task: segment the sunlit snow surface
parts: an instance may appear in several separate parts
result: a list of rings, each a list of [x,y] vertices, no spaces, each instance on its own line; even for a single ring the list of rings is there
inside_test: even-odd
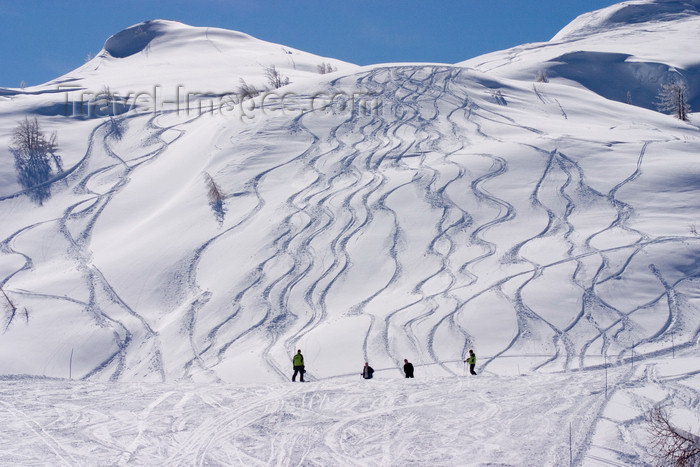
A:
[[[10,157],[0,168],[0,284],[16,309],[2,302],[0,411],[8,439],[0,460],[12,464],[142,464],[425,465],[478,464],[550,465],[649,462],[642,417],[656,403],[671,405],[679,423],[697,427],[700,237],[697,232],[700,140],[695,113],[687,122],[610,99],[563,79],[540,83],[509,77],[505,65],[526,61],[526,55],[501,58],[503,73],[437,64],[391,64],[360,68],[334,61],[342,69],[327,76],[312,72],[323,59],[236,34],[157,22],[133,44],[117,34],[107,43],[116,56],[103,55],[60,81],[93,88],[103,79],[124,97],[141,79],[154,80],[176,50],[174,70],[187,58],[186,38],[194,61],[241,59],[241,70],[182,69],[189,89],[216,89],[220,94],[192,96],[189,109],[174,101],[109,117],[46,115],[80,92],[57,93],[54,85],[0,93],[1,143],[5,148],[13,125],[27,113],[39,113],[44,129],[57,130],[66,172],[52,183],[52,198],[37,207],[16,186]],[[293,75],[293,84],[231,108],[201,111],[227,91],[228,79],[262,80],[262,71],[249,55],[250,46]],[[291,356],[299,348],[305,353],[308,384],[290,386]],[[226,194],[222,210],[213,209],[207,196],[206,172]],[[463,362],[470,347],[477,351],[479,376],[465,379]],[[417,380],[405,382],[399,370],[405,357],[417,366]],[[358,373],[366,360],[378,371],[375,381],[363,382]],[[163,73],[167,89],[174,89],[177,73]],[[673,38],[663,37],[656,52],[667,46]]]
[[[641,408],[657,403],[677,405],[694,399],[697,409],[698,358],[675,358],[650,360],[638,365],[583,372],[498,376],[487,372],[476,377],[436,377],[432,368],[417,366],[415,380],[402,379],[396,370],[379,370],[374,380],[362,381],[358,371],[355,378],[306,383],[238,384],[212,383],[102,383],[20,379],[0,383],[0,464],[9,465],[424,465],[571,465],[646,465],[653,462]],[[697,432],[700,424],[692,409],[674,411],[674,422]]]
[[[619,122],[619,105],[562,85],[502,82],[501,102],[489,93],[493,83],[481,74],[446,66],[396,66],[375,68],[329,82],[326,94],[345,89],[378,97],[378,108],[367,113],[339,109],[286,115],[272,108],[248,121],[203,116],[188,120],[173,113],[125,118],[120,140],[108,120],[94,129],[87,154],[43,208],[30,207],[27,197],[5,198],[2,206],[13,214],[6,225],[3,264],[8,276],[5,287],[29,313],[9,317],[2,344],[7,353],[22,348],[24,359],[3,361],[5,372],[63,377],[70,359],[74,376],[112,379],[189,377],[240,382],[239,368],[246,368],[246,381],[286,380],[290,354],[301,347],[310,358],[309,371],[315,378],[330,377],[369,359],[380,365],[399,365],[407,356],[421,364],[462,360],[471,346],[492,357],[482,364],[498,370],[501,356],[535,355],[530,368],[553,371],[599,365],[604,354],[619,363],[631,354],[654,354],[693,343],[698,329],[697,296],[700,241],[684,211],[692,212],[700,171],[696,159],[697,129],[659,114],[627,107],[631,122]],[[223,221],[213,214],[206,196],[203,172],[210,173],[227,195]],[[303,107],[308,99],[301,95],[285,104]]]

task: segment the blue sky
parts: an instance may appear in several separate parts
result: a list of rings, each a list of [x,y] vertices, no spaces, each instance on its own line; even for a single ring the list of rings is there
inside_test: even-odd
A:
[[[386,62],[434,62],[455,63],[475,56],[525,43],[547,40],[579,14],[617,3],[613,0],[428,0],[218,0],[0,0],[0,86],[17,87],[23,80],[29,85],[39,84],[66,73],[82,64],[88,54],[97,54],[109,36],[135,23],[154,18],[172,19],[196,26],[211,26],[242,31],[261,39],[362,65]]]

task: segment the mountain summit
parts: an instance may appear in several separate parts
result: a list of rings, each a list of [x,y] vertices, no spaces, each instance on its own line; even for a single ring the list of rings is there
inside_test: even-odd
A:
[[[586,88],[605,98],[653,110],[657,110],[659,89],[663,84],[681,80],[687,85],[687,99],[692,109],[700,107],[700,50],[697,46],[700,41],[700,14],[698,1],[668,0],[643,0],[625,2],[579,16],[548,42],[528,44],[470,59],[460,64],[497,76],[520,80],[532,80],[539,75],[548,79]]]
[[[124,58],[135,54],[142,51],[148,47],[154,39],[176,29],[176,22],[160,20],[151,20],[130,27],[108,38],[103,47],[104,51],[113,57],[118,58]]]
[[[630,26],[641,27],[642,23],[654,23],[676,21],[700,15],[700,1],[696,0],[636,0],[619,3],[603,9],[581,15],[564,28],[551,41],[560,41],[584,38],[593,34]]]
[[[91,60],[76,70],[48,83],[44,87],[52,88],[59,85],[97,92],[106,87],[115,92],[126,93],[147,92],[157,85],[167,94],[179,86],[193,93],[223,93],[235,90],[242,79],[251,85],[261,87],[265,81],[265,68],[273,66],[293,82],[318,74],[318,65],[325,64],[335,70],[350,70],[358,67],[338,60],[314,55],[288,47],[260,40],[240,32],[216,28],[190,26],[179,22],[158,19],[135,24],[109,37],[100,52]]]

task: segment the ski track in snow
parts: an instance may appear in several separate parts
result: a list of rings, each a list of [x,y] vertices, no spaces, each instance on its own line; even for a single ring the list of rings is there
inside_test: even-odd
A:
[[[426,380],[387,380],[362,383],[312,383],[291,387],[285,384],[259,385],[128,383],[97,383],[42,380],[5,381],[0,388],[0,419],[4,425],[0,453],[2,464],[45,465],[446,465],[469,459],[503,464],[560,465],[569,461],[569,422],[574,436],[573,452],[583,461],[585,448],[594,430],[594,414],[603,411],[607,400],[602,396],[600,373],[578,373],[509,378],[507,385],[499,383],[500,377]],[[609,372],[611,385],[623,391],[630,374],[626,368]],[[535,425],[541,439],[548,439],[546,448],[526,441]],[[557,383],[567,397],[546,389]],[[673,397],[684,397],[682,384],[678,384]],[[633,429],[636,422],[630,422],[626,429]]]
[[[242,186],[230,187],[227,209],[238,216],[191,252],[184,273],[188,299],[181,323],[190,347],[181,367],[168,374],[161,336],[140,310],[132,307],[92,260],[90,244],[95,223],[142,166],[165,154],[173,141],[160,138],[167,131],[187,132],[188,121],[166,126],[157,115],[122,120],[123,129],[106,120],[92,131],[85,157],[54,183],[69,186],[76,200],[60,216],[25,226],[0,241],[0,253],[19,258],[22,264],[0,280],[0,286],[13,296],[75,304],[113,335],[114,352],[80,379],[110,381],[145,378],[162,382],[201,375],[220,382],[219,366],[253,344],[266,371],[280,381],[289,379],[290,356],[301,342],[314,343],[326,323],[341,318],[364,319],[361,357],[379,363],[377,370],[399,374],[403,358],[410,357],[418,371],[445,381],[461,374],[467,350],[481,344],[473,324],[484,299],[507,307],[514,323],[513,335],[479,356],[478,372],[495,380],[505,360],[522,356],[523,369],[552,374],[517,379],[516,388],[455,379],[455,389],[428,403],[436,394],[426,381],[407,390],[402,382],[381,382],[395,389],[394,400],[381,400],[371,387],[334,382],[348,374],[323,374],[309,365],[308,379],[325,385],[320,390],[273,385],[235,387],[159,386],[146,383],[130,387],[141,395],[121,409],[122,394],[107,383],[76,383],[67,390],[54,381],[38,381],[43,407],[26,407],[22,399],[34,382],[14,381],[2,386],[0,413],[9,433],[29,430],[30,436],[4,440],[0,462],[35,463],[25,456],[27,443],[41,443],[37,451],[53,464],[82,465],[96,462],[159,465],[251,464],[258,465],[368,465],[442,464],[474,455],[508,465],[532,458],[532,465],[561,465],[568,462],[568,424],[575,423],[575,464],[593,460],[596,431],[615,392],[603,399],[597,391],[561,396],[551,393],[551,378],[578,382],[575,393],[599,378],[604,359],[613,364],[617,388],[641,406],[650,402],[629,388],[659,382],[648,359],[666,357],[673,351],[692,347],[699,335],[680,326],[693,312],[683,287],[698,283],[697,272],[676,276],[642,257],[658,246],[697,248],[698,237],[655,237],[632,226],[634,208],[618,195],[644,172],[644,157],[652,142],[645,142],[629,175],[604,193],[587,182],[586,170],[566,148],[567,140],[513,144],[500,154],[483,150],[506,143],[494,136],[503,125],[523,135],[541,135],[542,131],[520,124],[466,92],[476,86],[461,68],[438,66],[380,67],[332,82],[383,96],[380,115],[357,112],[339,117],[335,126],[323,127],[313,112],[292,118],[288,137],[308,144],[306,148],[251,175]],[[275,202],[271,185],[286,174],[299,180],[289,188],[244,280],[231,284],[229,307],[212,311],[218,297],[200,277],[202,264],[216,245],[235,245],[236,235],[257,225]],[[35,268],[37,261],[17,246],[21,237],[49,228],[65,246],[65,256],[80,272],[87,299],[13,288],[13,279]],[[565,321],[532,297],[544,275],[563,267],[571,267],[567,279],[576,306]],[[337,309],[336,296],[353,284],[361,264],[356,249],[373,238],[382,242],[385,269],[357,291],[345,309]],[[641,271],[660,285],[659,293],[629,309],[619,309],[606,294],[605,287]],[[501,188],[514,180],[514,151],[540,168],[528,200],[515,199]],[[522,445],[504,454],[498,441],[512,443],[532,427],[536,416],[544,438],[556,439],[547,450]],[[137,155],[118,153],[116,132],[139,127],[150,134]],[[680,381],[665,383],[666,400],[683,399],[683,405],[698,408],[698,394]],[[654,307],[668,309],[665,324],[647,330],[634,319]],[[575,233],[591,204],[610,214],[581,235]],[[546,86],[533,87],[537,100],[569,119],[560,101],[546,95]],[[427,226],[420,236],[406,227],[421,209]],[[516,235],[520,221],[536,215],[538,230]],[[432,426],[448,423],[455,439],[438,439]],[[565,251],[555,259],[541,251],[547,241]],[[624,433],[640,429],[639,418],[618,423]],[[449,403],[456,404],[467,420],[451,421]],[[21,323],[16,312],[4,324],[5,331]],[[469,424],[486,428],[484,433],[469,432]],[[566,422],[548,415],[568,411]],[[637,362],[637,375],[625,367]],[[417,205],[406,210],[405,199]]]
[[[369,232],[377,216],[389,215],[394,228],[385,251],[393,264],[393,272],[387,281],[346,310],[347,315],[368,315],[369,323],[363,346],[363,357],[400,365],[407,349],[419,363],[437,363],[447,375],[459,372],[453,365],[475,341],[460,316],[471,301],[488,294],[503,295],[511,304],[518,323],[513,340],[486,360],[482,370],[501,357],[527,352],[533,333],[549,335],[548,357],[531,367],[535,369],[568,369],[599,365],[604,353],[621,362],[634,345],[668,339],[662,330],[646,336],[635,328],[638,340],[629,337],[630,315],[607,303],[596,290],[602,283],[623,275],[628,265],[638,254],[655,245],[696,240],[691,237],[654,238],[627,225],[634,208],[616,198],[617,192],[640,175],[648,142],[642,147],[635,171],[605,194],[587,185],[584,170],[572,159],[558,150],[524,145],[546,161],[530,199],[531,208],[546,214],[547,221],[540,232],[519,241],[497,258],[496,244],[488,240],[490,230],[507,225],[521,215],[512,203],[491,193],[488,184],[509,172],[508,161],[497,154],[475,154],[492,162],[488,172],[468,178],[465,167],[452,158],[468,151],[474,139],[490,141],[489,126],[506,124],[527,133],[542,133],[480,107],[459,87],[460,70],[447,67],[380,67],[356,78],[355,86],[387,97],[382,103],[383,117],[354,114],[321,135],[304,122],[315,115],[304,114],[292,124],[293,132],[311,136],[309,147],[302,153],[257,175],[249,184],[259,204],[240,222],[213,241],[226,238],[250,222],[266,202],[260,188],[271,174],[294,166],[310,173],[308,185],[290,194],[285,204],[288,215],[279,223],[269,256],[259,263],[247,284],[240,288],[233,301],[234,312],[210,332],[203,352],[195,359],[208,370],[218,365],[230,350],[264,329],[267,343],[263,358],[275,374],[287,377],[287,357],[304,337],[312,334],[329,317],[328,295],[345,281],[354,264],[348,245]],[[396,210],[388,203],[398,192],[417,184],[422,188],[425,205],[442,212],[423,255],[438,261],[439,267],[413,282],[410,302],[379,314],[365,311],[386,292],[404,284],[407,268],[403,261],[405,233]],[[551,322],[524,298],[531,285],[549,269],[569,262],[577,266],[569,281],[579,290],[581,308],[564,327]],[[582,239],[574,240],[572,219],[591,201],[608,204],[615,220]],[[567,245],[567,258],[542,264],[520,254],[530,245],[548,239],[559,239]],[[527,267],[485,286],[474,270],[486,259]],[[472,207],[455,202],[449,195],[450,187],[468,184],[473,198],[496,213],[489,219],[471,214]],[[620,230],[638,239],[627,245],[603,248],[593,246],[597,238]],[[441,332],[451,334],[458,351],[445,358],[437,352],[433,341]],[[613,318],[612,324],[598,325],[586,306],[600,303]],[[314,246],[325,239],[333,258],[329,266],[319,265]],[[483,252],[459,263],[454,251],[466,241]],[[597,257],[600,264],[593,280],[579,279],[585,261]],[[243,309],[256,315],[254,326],[241,328],[236,323]],[[592,345],[601,339],[604,344],[589,364],[586,359]],[[610,263],[609,255],[628,255],[618,270]],[[689,275],[653,301],[675,294],[675,286],[697,278]],[[447,99],[456,107],[446,116],[439,111],[440,104]],[[541,192],[545,186],[554,188],[560,199],[554,201]],[[523,281],[512,293],[503,292],[511,281]],[[476,291],[466,298],[455,290],[466,288]],[[444,283],[438,290],[427,288],[431,281]],[[408,173],[403,182],[390,171]],[[538,99],[548,100],[542,89],[537,89]],[[456,168],[456,174],[442,173],[450,166]],[[216,359],[203,359],[207,353],[216,354]],[[398,135],[414,135],[410,142]],[[565,208],[548,207],[552,202]]]
[[[115,125],[112,120],[100,124],[92,132],[85,157],[74,167],[66,171],[59,180],[65,178],[68,182],[75,181],[73,191],[81,199],[66,209],[61,217],[47,220],[24,228],[4,240],[0,244],[3,251],[8,254],[18,254],[25,258],[25,265],[3,280],[3,285],[19,272],[32,269],[32,259],[20,251],[15,250],[12,245],[18,237],[41,225],[51,224],[66,243],[66,255],[81,272],[85,287],[89,292],[89,298],[85,303],[66,296],[60,297],[29,291],[18,292],[26,297],[51,298],[61,301],[70,301],[80,304],[85,310],[100,326],[112,328],[117,351],[106,360],[85,375],[86,379],[101,373],[108,374],[110,379],[118,380],[126,367],[137,364],[142,357],[139,353],[145,350],[149,357],[149,372],[153,370],[161,381],[165,379],[158,335],[144,318],[123,301],[96,265],[91,263],[90,240],[93,227],[110,201],[129,181],[130,174],[141,165],[153,159],[165,151],[170,143],[160,140],[160,136],[169,129],[158,126],[155,122],[160,116],[147,116],[145,126],[150,133],[149,140],[159,143],[157,148],[130,160],[114,152],[109,144],[124,137],[115,135]],[[142,336],[136,342],[133,338],[134,334]],[[109,304],[109,311],[104,310],[105,303]],[[12,316],[5,327],[12,324]],[[99,177],[104,177],[106,182],[99,181]]]
[[[262,336],[267,343],[262,357],[272,372],[286,379],[288,364],[285,356],[337,312],[369,318],[362,352],[364,357],[400,365],[406,353],[421,364],[440,363],[443,373],[455,375],[457,368],[441,363],[458,361],[476,341],[468,323],[473,301],[496,295],[509,302],[517,324],[512,340],[485,360],[482,370],[503,356],[529,352],[549,354],[532,369],[585,368],[591,347],[602,341],[595,365],[604,353],[622,363],[633,346],[667,339],[673,323],[679,319],[677,287],[698,277],[688,276],[668,285],[654,264],[648,272],[659,279],[665,292],[629,312],[618,309],[597,292],[599,287],[624,276],[632,261],[652,246],[663,243],[694,241],[694,237],[654,238],[627,225],[635,208],[619,200],[616,194],[642,174],[648,141],[641,149],[636,169],[605,194],[587,185],[584,168],[558,149],[519,144],[523,152],[540,159],[542,171],[529,199],[529,207],[500,196],[495,183],[512,172],[504,155],[475,152],[470,148],[498,140],[492,127],[505,125],[525,133],[541,133],[483,106],[465,91],[463,69],[449,67],[406,66],[381,68],[338,80],[383,97],[381,115],[353,112],[323,133],[316,129],[314,112],[300,115],[292,123],[292,137],[310,138],[308,149],[251,177],[245,190],[258,202],[242,211],[238,221],[209,239],[191,255],[187,278],[193,299],[185,321],[193,356],[184,368],[187,375],[195,368],[210,373],[235,347],[245,345],[252,336]],[[151,147],[131,159],[112,150],[115,134],[136,126],[138,121],[104,122],[93,130],[85,157],[62,178],[80,198],[59,217],[20,229],[0,243],[3,254],[21,256],[25,264],[0,281],[11,293],[47,297],[46,293],[12,290],[12,277],[33,267],[33,258],[12,246],[18,238],[40,225],[54,224],[67,243],[67,255],[81,271],[90,298],[82,305],[101,325],[113,327],[117,352],[84,377],[105,373],[118,380],[131,359],[149,360],[149,370],[166,379],[158,335],[144,316],[126,304],[90,258],[91,227],[140,166],[166,152],[170,143],[159,138],[170,126],[158,126],[158,116],[150,116],[145,126],[151,136],[143,141]],[[209,329],[201,328],[201,316],[213,296],[197,280],[199,264],[213,244],[229,241],[253,222],[266,207],[266,179],[289,169],[306,175],[309,183],[288,194],[282,220],[270,230],[276,235],[266,248],[267,254],[251,271],[246,284],[235,284],[231,309]],[[391,219],[386,254],[394,271],[346,310],[329,310],[328,299],[343,286],[356,265],[351,245],[374,233],[381,220]],[[568,262],[577,265],[570,281],[579,294],[580,309],[564,327],[550,321],[526,295],[548,269]],[[424,251],[409,251],[403,219],[408,213],[396,210],[393,200],[419,187],[421,202],[436,218],[428,243],[411,245]],[[534,213],[546,219],[540,230],[515,242],[505,251],[498,251],[491,233]],[[585,203],[606,203],[615,219],[583,238],[573,238],[574,216],[585,214]],[[647,336],[629,320],[633,314],[665,299],[669,302],[669,319],[665,327]],[[541,262],[526,251],[550,239],[567,245],[566,257],[554,262]],[[387,293],[402,291],[411,297],[391,310],[377,311]],[[599,249],[597,241],[620,232],[634,240],[625,245]],[[448,336],[456,350],[448,355],[438,353],[434,341]],[[496,281],[479,277],[492,265],[500,265],[503,274]],[[600,264],[592,280],[579,278],[594,257]],[[550,343],[536,351],[528,346],[534,335]],[[591,314],[591,308],[602,309],[612,321],[604,323]],[[546,86],[534,86],[537,99],[547,104]],[[417,255],[427,259],[424,273],[414,270]],[[317,253],[324,243],[332,261],[321,261]],[[473,202],[464,203],[453,196],[463,189]],[[473,167],[461,161],[465,157],[479,163]],[[236,198],[228,199],[230,211],[236,208]],[[176,126],[186,131],[187,121]],[[440,110],[449,103],[450,113]]]
[[[700,373],[691,352],[679,357],[676,368],[694,371],[659,373],[660,365],[667,366],[672,359],[652,360],[641,364],[610,367],[605,374],[602,369],[551,374],[537,373],[515,376],[448,377],[433,379],[379,379],[361,382],[325,381],[303,384],[148,383],[74,382],[45,379],[5,379],[0,386],[0,420],[5,428],[0,435],[0,463],[7,465],[442,465],[568,465],[571,459],[574,465],[643,465],[647,460],[643,408],[671,403],[697,411],[700,399],[692,383]],[[618,438],[600,438],[611,423],[619,430]]]

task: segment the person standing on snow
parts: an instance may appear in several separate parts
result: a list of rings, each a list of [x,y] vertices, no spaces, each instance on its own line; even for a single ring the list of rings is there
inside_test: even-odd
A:
[[[300,382],[304,382],[304,376],[305,370],[303,357],[300,348],[293,358],[293,366],[294,372],[292,378],[293,383],[298,373],[300,376]]]
[[[406,359],[404,359],[404,364],[403,369],[405,374],[405,378],[414,378],[414,368],[412,364]]]
[[[363,369],[362,376],[365,379],[372,379],[374,371],[372,367],[370,366],[369,366],[368,362],[365,362],[365,365]]]
[[[476,375],[478,374],[474,371],[476,360],[476,356],[472,349],[470,349],[469,352],[469,356],[464,362],[469,364],[470,374],[472,375]]]

